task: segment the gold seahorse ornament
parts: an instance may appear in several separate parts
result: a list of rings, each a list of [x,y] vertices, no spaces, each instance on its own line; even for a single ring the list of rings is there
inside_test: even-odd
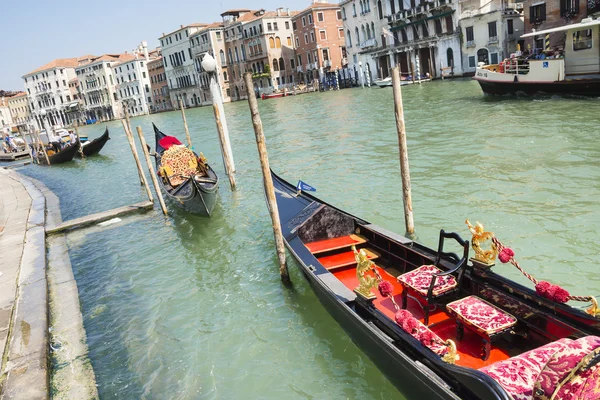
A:
[[[482,223],[477,222],[474,227],[467,218],[466,223],[472,235],[472,239],[471,241],[473,250],[475,251],[474,259],[485,264],[493,264],[498,254],[498,250],[493,242],[491,242],[491,248],[487,250],[483,250],[480,245],[486,242],[486,241],[491,240],[494,236],[493,232],[485,232]]]
[[[373,268],[374,264],[373,262],[369,260],[367,254],[364,249],[357,251],[354,245],[352,247],[357,265],[356,270],[357,278],[360,284],[353,290],[358,294],[367,299],[372,299],[376,297],[371,291],[371,288],[377,286],[378,282],[376,277],[364,275]]]

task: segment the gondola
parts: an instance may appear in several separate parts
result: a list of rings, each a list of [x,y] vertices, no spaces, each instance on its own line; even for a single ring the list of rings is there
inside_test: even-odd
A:
[[[206,175],[198,174],[192,176],[186,177],[182,183],[176,185],[172,185],[165,176],[160,177],[160,172],[162,165],[161,159],[165,149],[160,143],[162,139],[169,137],[163,133],[153,124],[156,142],[156,149],[155,158],[159,176],[158,180],[168,200],[173,204],[186,211],[197,215],[210,217],[216,204],[219,181],[218,177],[212,168],[206,163]],[[195,158],[198,159],[198,155],[194,153]]]
[[[67,162],[72,161],[76,153],[78,152],[80,144],[78,140],[74,143],[70,144],[59,151],[53,154],[48,154],[48,160],[50,161],[50,165],[53,165]],[[47,165],[46,156],[40,151],[37,156],[40,165]]]
[[[88,157],[95,154],[99,153],[109,139],[110,139],[108,130],[106,127],[104,134],[97,138],[91,141],[86,141],[81,143],[81,152],[78,152],[79,155],[83,154],[83,156]]]
[[[440,232],[438,249],[432,249],[340,210],[297,188],[272,172],[279,215],[285,244],[324,307],[359,347],[369,356],[382,372],[407,398],[489,400],[599,398],[600,386],[600,321],[596,299],[588,298],[594,305],[589,313],[545,295],[501,276],[494,267],[469,257],[470,244],[456,233]],[[510,250],[495,241],[501,262],[515,262]],[[449,245],[460,249],[459,255],[447,251]],[[487,254],[478,246],[475,257]],[[477,226],[473,238],[480,238],[481,232]],[[585,390],[595,393],[586,398],[582,394]]]

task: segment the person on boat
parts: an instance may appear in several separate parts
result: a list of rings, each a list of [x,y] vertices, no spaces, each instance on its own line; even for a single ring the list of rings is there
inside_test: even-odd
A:
[[[76,139],[76,136],[73,131],[69,131],[70,144],[71,144],[75,143]]]
[[[56,136],[55,132],[52,130],[47,133],[49,143],[54,151],[58,153],[61,149],[60,138],[57,134]]]

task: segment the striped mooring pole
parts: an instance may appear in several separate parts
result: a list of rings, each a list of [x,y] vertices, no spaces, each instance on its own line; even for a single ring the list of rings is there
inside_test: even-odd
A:
[[[336,66],[335,75],[335,82],[336,90],[340,90],[339,83],[339,74],[338,69]]]
[[[418,52],[415,56],[416,72],[417,79],[419,84],[421,84],[420,67],[420,58]]]
[[[544,45],[545,43],[544,49],[546,50],[550,50],[550,35],[548,32],[545,36]]]

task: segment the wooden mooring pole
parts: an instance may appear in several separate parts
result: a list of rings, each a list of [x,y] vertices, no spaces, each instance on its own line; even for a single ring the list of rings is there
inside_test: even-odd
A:
[[[46,160],[48,166],[51,166],[47,152],[43,143],[40,136],[38,131],[37,131],[35,132],[37,137],[38,143],[42,150]],[[46,132],[48,137],[49,139],[49,134],[50,133]]]
[[[78,140],[80,145],[78,150],[82,159],[85,159],[85,156],[83,152],[83,148],[81,142],[78,130],[78,125],[77,120],[74,125],[76,135],[77,139]]]
[[[33,150],[33,157],[37,163],[38,165],[39,163],[39,155],[38,146],[35,139],[34,138],[34,134],[30,132],[28,134],[30,138],[31,145]]]
[[[149,201],[154,202],[153,197],[141,165],[137,151],[135,145],[132,132],[128,128],[126,121],[121,120],[135,161],[139,176],[146,191]]]
[[[269,211],[271,216],[277,253],[280,265],[280,273],[282,281],[286,283],[290,282],[282,233],[275,193],[269,163],[262,123],[258,109],[258,105],[253,88],[252,73],[248,72],[244,74],[244,78],[248,101],[258,149],[261,164],[266,195]]]
[[[157,180],[155,171],[151,161],[146,142],[141,128],[142,127],[138,126],[136,127],[140,142],[145,158],[150,176],[152,181],[162,210],[164,215],[167,215],[168,213],[162,194],[159,184]]]
[[[232,164],[232,157],[227,146],[222,146],[223,156],[227,173],[229,179],[231,190],[235,190],[236,186],[234,168]],[[222,123],[218,104],[213,101],[213,109],[215,117],[216,125],[220,141],[221,144],[227,143]]]
[[[395,109],[396,124],[398,136],[401,173],[403,192],[404,213],[407,237],[414,236],[414,224],[411,193],[411,186],[409,166],[407,145],[403,109],[402,95],[401,90],[401,81],[399,67],[394,67],[392,71],[393,94]]]
[[[188,143],[188,147],[191,148],[192,146],[191,138],[189,132],[186,118],[185,114],[185,110],[182,99],[180,96],[179,101],[179,105],[182,115],[186,137],[187,143]]]
[[[125,105],[124,110],[124,111],[126,123],[122,121],[126,136],[128,136],[128,132],[132,132],[131,127],[129,115],[127,107]],[[144,185],[147,184],[145,177],[141,168],[138,168],[138,174],[140,181],[140,185]],[[137,160],[137,152],[135,152],[135,156],[134,156]],[[134,151],[136,147],[133,147],[132,151]],[[132,138],[133,138],[133,134],[131,133]]]

